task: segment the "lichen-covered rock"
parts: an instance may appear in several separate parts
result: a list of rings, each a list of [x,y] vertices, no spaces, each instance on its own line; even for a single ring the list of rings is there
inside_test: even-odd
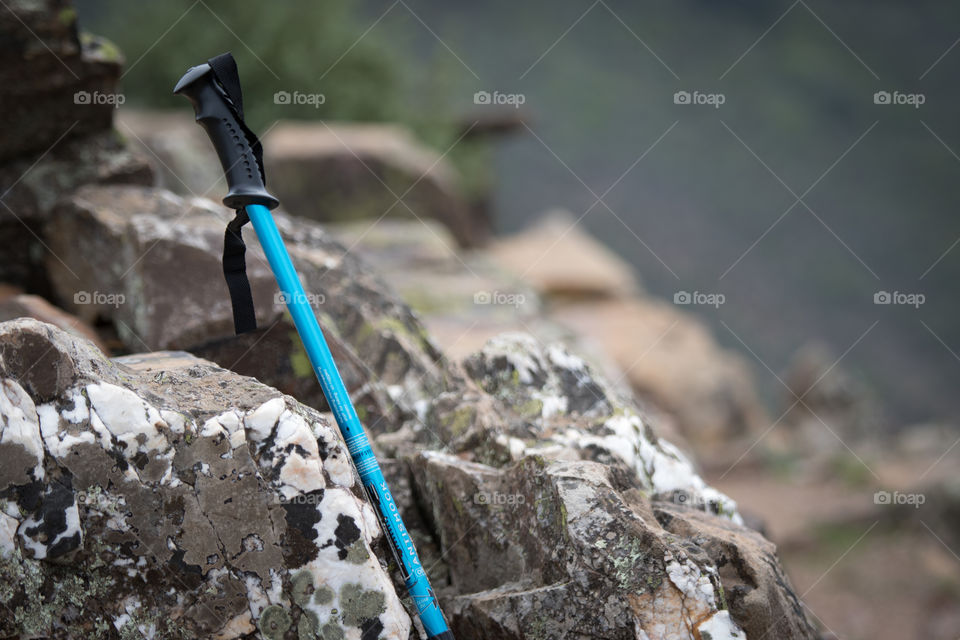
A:
[[[375,515],[363,498],[347,453],[336,431],[316,412],[266,386],[184,353],[157,353],[108,361],[89,344],[49,325],[25,319],[0,324],[0,598],[9,614],[0,618],[0,636],[97,638],[280,638],[293,628],[298,638],[409,638],[411,622],[374,550],[381,538]],[[34,373],[52,366],[54,373]]]
[[[480,461],[497,464],[531,455],[543,455],[552,459],[593,460],[612,466],[613,470],[639,489],[684,500],[740,522],[734,501],[707,485],[696,472],[691,461],[671,443],[658,437],[631,402],[620,394],[585,361],[558,344],[544,345],[528,334],[504,334],[489,341],[483,350],[466,359],[465,369],[474,382],[492,398],[491,410],[483,411],[484,404],[468,397],[448,408],[443,395],[431,405],[427,424],[448,438],[454,451],[471,449],[482,453]]]
[[[457,638],[637,638],[680,639],[709,637],[719,640],[748,637],[726,609],[723,584],[715,566],[693,540],[677,538],[658,526],[647,501],[634,489],[622,490],[606,465],[593,462],[550,462],[532,455],[505,469],[463,464],[459,459],[439,454],[424,454],[414,474],[444,546],[451,546],[444,557],[456,594],[449,609]]]
[[[75,193],[57,208],[50,226],[50,247],[60,260],[49,258],[48,265],[58,296],[80,317],[98,316],[111,319],[130,350],[186,348],[202,345],[204,355],[231,369],[267,331],[281,356],[273,368],[263,359],[255,373],[261,381],[287,390],[305,386],[314,377],[293,327],[281,320],[284,305],[253,229],[245,227],[247,269],[260,326],[265,332],[253,338],[233,337],[232,310],[221,267],[224,226],[232,213],[220,205],[201,198],[186,199],[164,190],[130,187],[87,187]],[[273,214],[321,323],[331,342],[354,354],[342,361],[355,363],[355,392],[374,376],[390,397],[370,398],[378,414],[391,414],[390,401],[408,413],[421,413],[428,399],[443,387],[450,375],[445,358],[437,351],[413,313],[374,274],[316,223],[293,219],[281,213]],[[103,294],[83,305],[73,300],[78,290]],[[204,343],[217,338],[228,339],[213,346]],[[371,426],[385,431],[386,420]]]
[[[425,429],[398,443],[400,432],[377,437],[382,448],[403,458],[407,464],[388,466],[391,481],[422,507],[405,512],[435,584],[440,585],[458,638],[611,638],[686,639],[762,638],[768,628],[784,639],[818,637],[782,571],[771,544],[744,526],[734,501],[706,484],[683,453],[655,434],[643,416],[586,362],[557,345],[542,345],[529,335],[507,334],[492,340],[464,363],[470,379],[459,390],[442,393],[428,405]],[[420,438],[422,447],[446,442],[448,453],[411,451],[410,441]]]

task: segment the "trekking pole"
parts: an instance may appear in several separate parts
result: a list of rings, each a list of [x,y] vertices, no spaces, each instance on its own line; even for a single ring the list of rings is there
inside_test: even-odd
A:
[[[224,250],[224,271],[231,297],[237,334],[256,328],[252,299],[245,271],[244,252],[240,229],[248,219],[253,225],[283,297],[370,501],[377,515],[429,640],[454,640],[432,588],[344,384],[270,211],[280,203],[266,191],[260,142],[244,123],[241,91],[236,64],[229,52],[188,70],[175,87],[174,93],[185,96],[193,105],[198,123],[205,129],[217,152],[228,182],[229,192],[222,203],[238,212],[226,229]]]

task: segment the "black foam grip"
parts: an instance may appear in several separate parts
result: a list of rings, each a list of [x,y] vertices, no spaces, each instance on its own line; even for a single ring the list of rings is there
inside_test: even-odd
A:
[[[251,204],[259,204],[272,209],[279,204],[277,199],[266,191],[264,176],[259,156],[255,149],[259,144],[255,136],[249,132],[242,119],[242,105],[239,98],[234,102],[219,82],[213,68],[208,63],[193,68],[180,80],[174,92],[187,98],[193,105],[197,122],[204,128],[212,142],[223,168],[228,185],[229,191],[223,202],[228,207],[238,209]]]

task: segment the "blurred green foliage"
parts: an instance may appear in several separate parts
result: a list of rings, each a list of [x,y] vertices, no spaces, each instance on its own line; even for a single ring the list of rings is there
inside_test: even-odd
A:
[[[163,2],[123,3],[81,0],[78,4],[82,28],[111,38],[125,54],[127,62],[121,85],[131,104],[148,108],[183,107],[170,90],[186,69],[225,51],[232,51],[239,64],[245,95],[246,118],[254,129],[262,130],[279,117],[366,120],[404,120],[399,94],[402,53],[393,51],[372,32],[358,39],[358,28],[349,3],[341,0],[285,0],[280,3],[237,3],[224,0],[167,0]],[[324,95],[323,104],[274,104],[273,96],[279,92]]]

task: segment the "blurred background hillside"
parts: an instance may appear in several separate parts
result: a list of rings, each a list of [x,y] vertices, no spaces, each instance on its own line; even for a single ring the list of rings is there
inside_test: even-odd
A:
[[[492,209],[497,230],[517,231],[547,208],[563,205],[587,228],[633,265],[648,290],[669,299],[678,291],[723,293],[725,305],[690,307],[712,326],[721,343],[747,354],[768,403],[779,404],[783,390],[767,368],[781,375],[795,350],[816,339],[838,357],[855,344],[843,361],[885,405],[884,428],[958,417],[960,400],[954,392],[960,361],[960,301],[954,293],[960,270],[960,253],[951,251],[960,235],[955,184],[960,174],[957,77],[960,7],[946,3],[850,2],[846,3],[570,2],[550,5],[408,1],[394,4],[284,1],[282,12],[270,5],[180,1],[130,5],[89,0],[77,3],[83,26],[116,42],[128,60],[121,87],[131,105],[174,106],[169,90],[184,68],[222,50],[232,50],[241,65],[251,123],[262,131],[277,117],[404,121],[442,152],[485,105],[474,104],[475,91],[523,94],[519,131],[490,148],[468,138],[449,153],[473,189],[494,186]],[[326,103],[277,109],[269,97],[280,91],[323,92]],[[874,305],[877,291],[923,293],[923,306]],[[723,94],[722,106],[674,104],[676,91]],[[877,90],[925,96],[922,106],[874,104]]]

